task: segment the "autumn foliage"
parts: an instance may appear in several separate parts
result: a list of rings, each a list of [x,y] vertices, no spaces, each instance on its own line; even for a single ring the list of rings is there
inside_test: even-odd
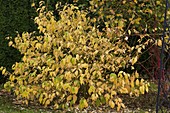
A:
[[[140,44],[135,47],[130,47],[125,40],[121,37],[123,33],[123,29],[120,25],[108,26],[101,32],[93,23],[97,20],[93,19],[87,18],[87,12],[79,9],[79,8],[73,5],[68,5],[64,6],[63,10],[59,11],[60,20],[56,20],[51,11],[47,11],[45,6],[41,5],[41,7],[37,10],[39,14],[35,19],[35,23],[38,25],[39,32],[42,33],[38,36],[34,33],[24,33],[16,37],[14,42],[10,42],[9,44],[20,51],[23,55],[22,61],[18,62],[13,65],[13,73],[8,73],[4,68],[3,73],[9,75],[9,81],[5,84],[5,88],[15,94],[18,100],[22,100],[23,103],[28,104],[31,102],[38,102],[46,107],[50,105],[55,109],[62,108],[64,109],[78,104],[80,109],[86,108],[90,105],[95,105],[99,106],[105,104],[109,105],[111,108],[115,108],[119,111],[120,109],[125,107],[119,94],[128,94],[131,96],[138,96],[148,91],[149,83],[142,79],[138,79],[139,75],[133,66],[137,61],[140,53],[139,49],[143,48]],[[121,70],[130,67],[135,73],[129,74]],[[106,21],[106,23],[111,24],[113,20],[111,21]],[[133,50],[134,54],[131,54]]]
[[[10,41],[9,45],[19,50],[23,54],[22,61],[14,64],[12,68],[13,72],[11,73],[2,67],[2,73],[10,78],[4,85],[5,89],[13,93],[17,99],[28,105],[32,102],[36,102],[46,107],[50,106],[55,109],[66,109],[69,107],[73,107],[78,105],[81,110],[90,106],[95,106],[108,105],[112,108],[119,110],[126,107],[123,102],[121,96],[125,94],[132,97],[147,93],[149,90],[149,84],[145,79],[141,78],[134,65],[138,62],[138,60],[146,46],[151,40],[151,35],[148,33],[154,33],[162,29],[160,25],[152,31],[148,31],[153,27],[151,23],[146,21],[145,14],[146,13],[152,18],[156,14],[158,19],[162,16],[152,12],[149,5],[148,0],[138,3],[136,0],[127,4],[126,0],[114,2],[107,1],[107,2],[102,1],[100,2],[94,0],[90,0],[88,7],[80,7],[80,5],[65,5],[60,7],[61,4],[56,4],[56,9],[59,14],[59,19],[56,19],[52,11],[48,11],[46,5],[45,7],[44,2],[40,2],[40,8],[37,9],[38,16],[34,20],[38,27],[39,33],[33,32],[29,33],[25,32],[17,36],[14,41]],[[129,8],[128,13],[124,13],[125,10],[113,10],[117,5],[119,5],[125,9]],[[134,36],[138,36],[134,45],[131,43],[132,39],[129,38]],[[154,42],[160,47],[160,39]],[[161,2],[156,1],[156,5],[161,6]],[[131,73],[126,72],[126,69],[129,69]],[[143,23],[141,28],[139,23]],[[104,7],[105,4],[108,7]],[[160,18],[160,24],[162,21]],[[146,40],[144,39],[150,37]]]

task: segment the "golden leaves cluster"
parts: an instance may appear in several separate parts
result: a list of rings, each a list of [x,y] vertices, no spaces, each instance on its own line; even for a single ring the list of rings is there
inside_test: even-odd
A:
[[[5,84],[6,87],[14,91],[18,99],[23,99],[23,103],[29,104],[29,101],[37,100],[38,102],[46,107],[52,104],[55,109],[60,108],[66,108],[75,105],[77,101],[81,109],[88,107],[90,101],[94,105],[108,104],[112,108],[116,107],[118,111],[125,106],[120,97],[119,99],[118,93],[123,94],[128,94],[138,96],[148,91],[148,83],[141,79],[139,81],[137,72],[131,75],[119,70],[123,68],[129,67],[137,62],[137,57],[131,54],[133,50],[121,37],[123,33],[124,20],[116,20],[119,26],[115,27],[114,24],[111,28],[108,24],[102,33],[95,25],[93,26],[90,24],[94,21],[87,17],[87,12],[78,9],[78,7],[71,5],[66,5],[59,13],[61,19],[57,21],[51,11],[46,11],[45,5],[38,9],[39,16],[35,18],[35,22],[38,26],[39,32],[43,34],[36,37],[35,33],[24,33],[20,36],[19,34],[15,39],[15,44],[10,41],[10,45],[18,49],[23,55],[22,62],[16,63],[13,67],[14,72],[10,74],[10,81]],[[89,97],[82,97],[78,101],[78,97],[85,95],[88,93]],[[112,21],[107,21],[106,24],[112,23]],[[121,14],[116,16],[122,16]]]

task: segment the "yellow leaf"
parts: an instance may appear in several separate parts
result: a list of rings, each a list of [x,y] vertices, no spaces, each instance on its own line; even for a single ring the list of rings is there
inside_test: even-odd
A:
[[[71,58],[71,62],[74,66],[76,63],[76,58]]]
[[[139,80],[137,78],[136,83],[136,85],[139,86]]]
[[[12,46],[13,42],[11,40],[8,45],[11,46]]]
[[[117,105],[117,111],[120,111],[121,105],[119,102]]]
[[[70,71],[68,72],[66,72],[65,75],[66,80],[71,81],[72,79],[72,75]]]
[[[150,9],[148,8],[144,11],[147,13],[153,14],[152,13],[154,12]]]
[[[91,98],[93,101],[97,100],[98,96],[97,94],[93,94],[92,93]]]
[[[6,73],[6,69],[5,67],[2,71],[2,75],[4,75]]]
[[[115,103],[111,100],[109,102],[110,107],[113,108],[115,107]]]
[[[111,91],[111,95],[117,95],[117,92],[115,91]]]
[[[77,100],[77,96],[75,95],[73,95],[73,102],[74,104]]]
[[[95,94],[93,94],[92,93],[91,98],[94,102],[96,99],[96,98]]]
[[[131,31],[129,30],[128,29],[128,34],[131,35]]]
[[[79,103],[79,108],[82,109],[88,107],[88,103],[87,103],[86,99],[81,99]]]
[[[89,95],[90,94],[95,91],[96,88],[94,86],[90,86],[89,90],[88,91]]]
[[[23,85],[23,80],[18,80],[18,84],[21,85]]]
[[[129,92],[128,91],[127,89],[122,87],[120,90],[120,92],[125,94]]]
[[[101,96],[104,91],[104,89],[102,88],[98,88],[97,91],[100,96]]]
[[[72,42],[73,40],[73,38],[70,34],[70,37],[69,37]],[[70,24],[70,21],[68,21],[68,24]]]
[[[88,64],[84,63],[85,64],[81,64],[81,68],[88,68]]]
[[[32,3],[31,6],[34,7],[35,5],[35,3]]]
[[[56,103],[55,102],[54,109],[58,109],[59,107],[60,106]]]
[[[131,92],[131,89],[129,85],[125,85],[125,88],[129,91],[127,92]]]
[[[124,77],[125,79],[129,79],[129,76],[131,75],[124,73]]]
[[[121,105],[124,109],[125,107],[125,106],[122,102]]]
[[[134,0],[135,3],[137,3],[137,0]]]
[[[134,20],[136,24],[140,24],[140,22],[141,18],[138,18]]]
[[[71,92],[73,94],[77,94],[79,89],[78,87],[71,87],[70,93]]]
[[[4,68],[2,65],[0,68],[1,72]],[[12,67],[13,67],[13,66],[12,65]]]
[[[116,59],[116,61],[119,65],[122,61],[122,58],[120,57]]]
[[[118,28],[120,28],[120,29],[124,27],[124,22],[125,21],[122,20],[118,21]]]
[[[137,49],[138,53],[142,53],[141,50],[143,49],[140,47]]]
[[[136,77],[132,76],[130,77],[130,81],[133,81],[134,83],[135,78]]]
[[[70,95],[67,97],[67,101],[70,101],[72,99],[72,95]]]
[[[63,83],[62,88],[65,90],[70,87],[70,84],[68,83],[64,84]]]
[[[35,90],[32,92],[34,96],[35,94],[36,96],[37,91]]]
[[[35,46],[37,49],[41,49],[42,45],[43,44],[38,43],[37,42]]]
[[[17,90],[15,90],[15,94],[18,95],[19,93],[19,91]]]
[[[156,4],[159,5],[162,3],[160,1],[156,1]]]
[[[137,56],[133,58],[132,59],[132,65],[134,65],[137,61],[138,57]]]
[[[24,55],[22,59],[25,63],[27,60],[26,55],[25,57]]]
[[[75,74],[77,77],[78,75],[78,71],[76,69]]]
[[[144,79],[142,78],[140,82],[140,85],[143,85],[144,83]]]
[[[104,96],[106,100],[106,104],[110,98],[110,95],[108,93],[104,95]]]
[[[123,71],[120,71],[118,74],[119,79],[120,78],[123,78],[123,74],[122,76]]]
[[[111,73],[110,76],[110,80],[111,82],[115,82],[117,79],[117,75],[115,73]]]
[[[62,59],[60,63],[60,66],[63,67],[64,67],[66,63],[66,59]]]
[[[122,103],[122,99],[120,98],[118,98],[118,102]]]
[[[143,84],[141,87],[140,85],[140,89],[139,87],[141,94],[143,94],[145,93],[145,88]]]
[[[136,97],[139,97],[139,90],[135,89],[134,92]]]
[[[134,81],[131,81],[131,87],[134,88]]]
[[[131,66],[131,70],[134,70],[135,69],[134,66]]]
[[[28,98],[29,97],[29,93],[26,91],[25,90],[22,94],[22,95],[24,98]]]
[[[149,89],[148,88],[148,84],[145,84],[145,89],[148,94]]]
[[[46,107],[50,104],[50,100],[48,99],[45,103],[45,107]]]
[[[161,48],[162,44],[162,41],[159,39],[157,43],[159,47],[160,46]]]
[[[139,74],[136,70],[135,75],[136,76],[134,77],[139,78]]]
[[[39,101],[41,104],[43,99],[43,94],[40,94]]]
[[[125,82],[126,86],[129,85],[129,81],[130,83],[129,79],[125,79]]]
[[[84,101],[84,106],[85,108],[88,107],[88,104],[85,98]]]
[[[98,87],[103,83],[99,81],[99,82],[96,83],[96,84]]]
[[[114,100],[116,105],[119,103],[117,98]]]
[[[25,102],[24,102],[27,106],[28,104],[28,100],[25,100]]]
[[[84,84],[84,79],[82,75],[80,78],[80,84]]]
[[[103,63],[104,61],[104,55],[101,55],[100,58]]]

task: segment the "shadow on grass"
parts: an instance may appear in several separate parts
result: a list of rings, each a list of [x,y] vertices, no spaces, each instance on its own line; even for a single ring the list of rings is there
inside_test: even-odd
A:
[[[76,113],[109,113],[118,113],[114,110],[111,110],[110,108],[106,106],[99,107],[93,108],[95,107],[90,107],[90,110],[89,108],[82,111],[74,111],[76,110],[68,111],[67,110],[61,111],[56,111],[49,109],[45,109],[39,106],[34,106],[32,105],[28,106],[20,105],[22,104],[17,105],[13,103],[15,99],[12,95],[8,94],[10,93],[3,92],[2,87],[4,86],[0,85],[0,113]],[[150,88],[150,92],[144,95],[140,95],[139,97],[135,97],[133,98],[126,95],[121,96],[123,99],[124,103],[127,107],[126,109],[121,111],[120,113],[155,113],[155,108],[157,92],[157,85],[152,83]]]
[[[14,99],[14,97],[8,93],[3,91],[3,86],[1,83],[0,88],[0,113],[53,113],[50,111],[38,108],[36,108],[36,106],[27,107],[25,106],[17,105],[13,103]]]

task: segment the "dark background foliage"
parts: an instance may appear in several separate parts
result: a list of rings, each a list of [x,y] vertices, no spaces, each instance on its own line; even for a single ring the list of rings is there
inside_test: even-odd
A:
[[[11,71],[11,66],[16,62],[20,60],[21,56],[21,55],[17,50],[13,48],[8,46],[8,41],[10,41],[5,38],[9,36],[14,38],[17,34],[17,32],[20,33],[28,31],[29,32],[34,31],[36,30],[36,26],[34,23],[33,18],[34,18],[36,14],[34,9],[32,8],[31,7],[30,2],[32,1],[26,0],[0,0],[0,66],[3,66],[7,68],[7,70]],[[2,79],[2,76],[1,77]]]

